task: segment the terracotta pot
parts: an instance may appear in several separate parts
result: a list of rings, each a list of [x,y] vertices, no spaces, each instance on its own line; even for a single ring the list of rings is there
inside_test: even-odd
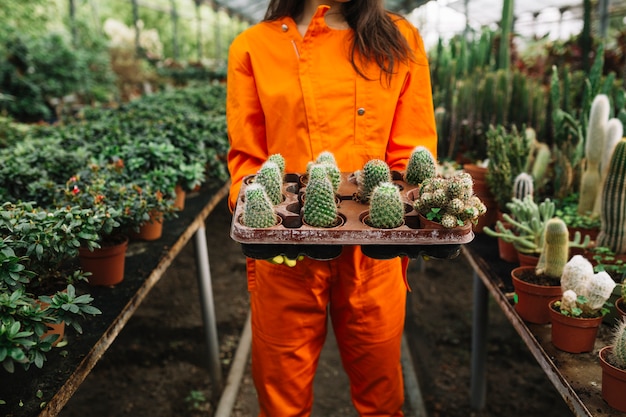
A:
[[[602,322],[603,317],[589,318],[583,318],[567,316],[554,309],[553,305],[558,300],[552,300],[549,304],[549,310],[552,326],[551,330],[552,338],[552,343],[557,349],[571,353],[579,353],[588,352],[593,351],[598,329]]]
[[[525,281],[519,278],[523,273],[530,271],[534,272],[534,267],[530,266],[521,266],[511,270],[511,275],[514,288],[517,295],[517,302],[515,305],[515,310],[524,321],[537,324],[546,324],[550,322],[550,313],[548,310],[548,303],[561,295],[561,286],[545,286],[533,284]]]
[[[626,300],[622,297],[620,297],[615,301],[614,306],[615,304],[615,309],[620,317],[623,318],[621,319],[626,318]]]
[[[46,326],[48,330],[42,334],[40,338],[42,340],[51,335],[58,335],[57,339],[52,343],[52,346],[55,346],[62,341],[64,336],[65,330],[65,322],[53,324],[47,323]],[[42,308],[46,308],[49,304],[38,300],[36,302],[40,304]]]
[[[159,239],[162,235],[163,222],[163,218],[162,213],[151,213],[150,218],[147,222],[142,225],[137,233],[133,233],[132,237],[136,239],[150,241]]]
[[[431,220],[430,220],[421,214],[417,214],[420,222],[420,227],[424,229],[441,229],[445,228],[441,225],[441,223]]]
[[[175,190],[176,197],[174,203],[174,207],[182,211],[184,209],[185,205],[186,193],[184,189],[183,189],[181,185],[176,185]]]
[[[128,237],[120,243],[95,249],[91,251],[85,248],[79,248],[79,259],[83,270],[92,274],[87,279],[91,285],[100,286],[109,286],[117,284],[123,280],[124,276],[125,258],[128,245]]]
[[[519,263],[518,252],[513,243],[506,242],[503,238],[498,237],[497,240],[498,244],[499,256],[503,261],[514,263]],[[500,219],[497,219],[501,221],[505,229],[510,229],[513,227],[508,223],[504,222]],[[498,214],[502,214],[499,211]]]
[[[622,412],[626,412],[626,382],[626,371],[618,368],[608,363],[606,358],[612,349],[612,346],[606,346],[599,351],[599,356],[602,373],[602,398],[613,408]]]
[[[539,256],[525,253],[521,252],[518,251],[518,259],[520,266],[530,266],[534,267],[538,264]]]

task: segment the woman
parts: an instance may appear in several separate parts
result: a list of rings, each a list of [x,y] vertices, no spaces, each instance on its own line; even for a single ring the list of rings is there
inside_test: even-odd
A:
[[[384,159],[392,170],[403,170],[414,146],[423,145],[436,153],[436,135],[428,64],[422,41],[416,29],[399,16],[385,12],[382,0],[271,0],[264,21],[246,30],[234,40],[229,53],[227,119],[231,148],[227,157],[232,183],[229,204],[234,207],[243,177],[255,173],[271,154],[280,153],[285,159],[287,172],[304,172],[308,163],[324,151],[332,152],[341,171],[352,172],[361,169],[369,159]],[[332,323],[344,367],[350,379],[353,404],[361,416],[402,416],[403,385],[400,361],[400,349],[404,322],[406,289],[406,259],[376,260],[364,256],[358,246],[346,246],[338,258],[326,262],[305,258],[292,268],[248,258],[248,284],[252,314],[252,371],[262,416],[309,416],[313,401],[312,384],[320,353],[326,337],[328,314]]]

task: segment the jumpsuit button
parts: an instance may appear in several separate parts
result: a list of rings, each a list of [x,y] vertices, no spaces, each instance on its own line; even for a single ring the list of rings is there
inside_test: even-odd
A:
[[[281,28],[283,32],[286,32],[288,30],[288,26],[286,24],[282,24]]]
[[[359,108],[357,111],[358,115],[361,116],[365,114],[365,109],[363,108]]]

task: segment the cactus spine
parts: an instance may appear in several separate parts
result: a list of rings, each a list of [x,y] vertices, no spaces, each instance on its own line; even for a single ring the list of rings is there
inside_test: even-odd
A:
[[[581,255],[574,255],[567,263],[563,269],[560,281],[562,290],[563,292],[570,290],[580,295],[584,290],[587,280],[594,274],[593,265],[585,258]]]
[[[614,332],[613,338],[612,349],[612,355],[615,365],[621,369],[626,370],[626,320],[622,318],[622,320],[617,326]]]
[[[559,218],[550,218],[545,226],[544,239],[544,245],[535,270],[537,274],[544,274],[551,277],[557,278],[561,277],[564,267],[568,261],[569,241],[569,236],[568,229],[564,221]]]
[[[626,252],[626,144],[626,139],[622,139],[616,146],[612,156],[606,180],[602,192],[602,197],[601,226],[597,241],[597,246],[605,246],[618,255]]]
[[[384,182],[392,182],[391,174],[389,166],[384,161],[377,159],[372,159],[365,163],[362,170],[357,177],[357,195],[359,200],[364,203],[369,201],[371,193],[375,187]]]
[[[534,184],[532,176],[525,172],[521,172],[514,180],[513,187],[513,197],[522,200],[527,196],[534,196]]]
[[[589,280],[582,294],[588,301],[582,305],[583,312],[590,314],[601,309],[610,296],[616,284],[609,274],[604,270],[593,275]]]
[[[284,158],[281,154],[277,153],[278,154],[273,154],[268,157],[268,161],[276,163],[278,165],[280,172],[281,178],[283,178],[285,174],[286,164]]]
[[[418,146],[414,148],[408,161],[405,176],[405,180],[408,184],[415,185],[421,184],[425,179],[434,177],[436,173],[436,162],[434,157],[430,151],[425,146]]]
[[[595,97],[591,106],[589,121],[585,146],[585,164],[581,179],[578,209],[578,214],[587,214],[593,210],[596,198],[596,195],[600,185],[600,166],[607,128],[607,123],[609,118],[610,106],[609,99],[605,94],[600,94]]]
[[[249,227],[256,228],[266,228],[274,226],[276,223],[276,216],[273,209],[273,205],[266,193],[265,189],[261,184],[253,183],[246,188],[242,221],[243,224]]]
[[[311,175],[305,191],[305,197],[303,209],[303,220],[312,227],[331,227],[337,219],[337,209],[335,201],[335,196],[331,182],[327,175],[322,163],[311,168]]]
[[[272,204],[276,205],[282,202],[283,197],[282,192],[282,177],[279,165],[271,161],[265,161],[257,173],[255,178],[255,182],[261,184],[264,188]]]
[[[616,284],[610,276],[604,271],[594,274],[593,267],[590,261],[580,255],[575,255],[565,266],[561,278],[561,286],[563,294],[560,309],[563,314],[575,316],[592,317],[596,317],[605,313],[601,310],[609,298]],[[572,297],[576,301],[574,306],[571,302]]]
[[[391,182],[384,182],[377,186],[373,191],[370,200],[370,209],[369,213],[371,226],[378,228],[389,229],[402,225],[404,217],[404,207],[398,187]]]

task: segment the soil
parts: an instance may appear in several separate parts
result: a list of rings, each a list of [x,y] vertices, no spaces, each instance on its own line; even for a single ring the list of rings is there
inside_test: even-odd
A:
[[[472,410],[470,406],[470,363],[472,300],[472,271],[466,260],[461,256],[452,260],[411,261],[408,280],[413,291],[408,294],[407,339],[428,417],[454,417],[523,416],[564,417],[572,414],[496,304],[491,301],[489,313],[487,402],[483,411]],[[60,417],[115,417],[128,415],[136,417],[213,416],[220,393],[211,385],[198,291],[194,248],[191,242],[182,251],[159,282],[154,287],[107,351],[61,412]],[[244,258],[240,245],[229,238],[230,215],[224,200],[208,218],[206,226],[222,368],[226,380],[248,311]],[[350,404],[348,386],[336,354],[325,348],[316,379],[314,416],[356,416]],[[244,417],[255,415],[254,392],[247,371],[232,416]]]

